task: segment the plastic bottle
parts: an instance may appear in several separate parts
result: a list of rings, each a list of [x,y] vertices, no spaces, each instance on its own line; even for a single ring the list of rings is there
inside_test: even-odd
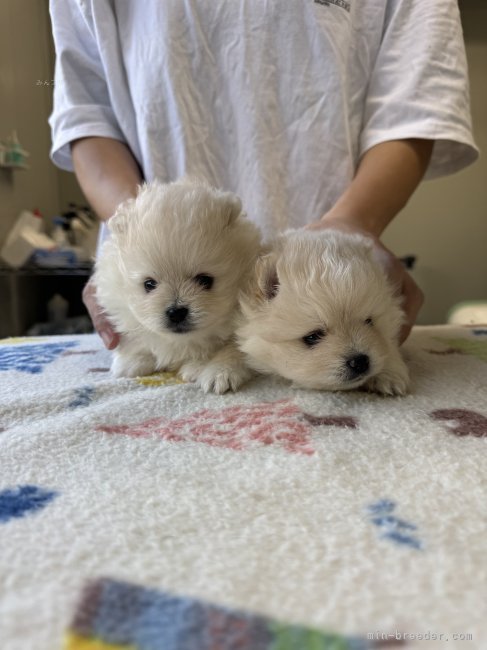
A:
[[[54,240],[59,247],[65,247],[69,246],[69,242],[67,236],[64,226],[65,222],[62,217],[54,217],[53,220],[54,228],[51,234],[52,239]]]
[[[21,230],[24,228],[29,227],[37,232],[41,232],[43,229],[43,219],[42,215],[36,207],[33,211],[27,210],[22,211],[19,216],[15,225],[15,229]]]

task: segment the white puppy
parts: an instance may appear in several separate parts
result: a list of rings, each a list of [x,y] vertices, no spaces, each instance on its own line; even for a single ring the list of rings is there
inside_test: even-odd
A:
[[[272,251],[257,262],[252,289],[244,292],[241,301],[243,317],[237,332],[240,348],[247,356],[248,364],[256,370],[286,377],[301,387],[328,390],[346,390],[365,385],[368,389],[387,394],[406,394],[408,387],[408,370],[398,349],[398,334],[404,317],[397,297],[381,266],[375,259],[371,240],[360,235],[345,234],[336,230],[313,231],[287,231],[276,242]]]
[[[185,178],[167,185],[154,181],[141,187],[137,197],[122,203],[108,223],[111,232],[96,263],[94,278],[98,301],[121,336],[121,341],[114,354],[112,372],[117,376],[141,376],[160,370],[179,371],[184,379],[198,382],[204,390],[220,393],[236,388],[249,378],[250,372],[243,363],[243,357],[234,344],[235,319],[238,308],[238,295],[251,273],[260,249],[259,230],[245,218],[239,198],[233,194],[217,190],[202,182]]]

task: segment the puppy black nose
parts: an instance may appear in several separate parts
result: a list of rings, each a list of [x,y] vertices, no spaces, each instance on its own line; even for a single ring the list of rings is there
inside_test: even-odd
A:
[[[189,310],[185,307],[171,307],[166,310],[166,315],[168,319],[171,323],[178,324],[183,322],[186,318],[189,312]]]
[[[353,356],[346,360],[346,365],[350,372],[351,378],[355,378],[365,373],[369,370],[370,363],[368,355],[362,354],[358,354]]]

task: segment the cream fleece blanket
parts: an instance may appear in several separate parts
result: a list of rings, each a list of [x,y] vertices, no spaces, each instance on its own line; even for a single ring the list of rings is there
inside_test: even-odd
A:
[[[286,382],[264,377],[253,380],[235,395],[206,395],[170,374],[115,381],[109,374],[110,355],[95,335],[2,340],[0,346],[0,650],[37,650],[123,648],[142,650],[179,650],[215,648],[382,648],[386,642],[410,648],[487,649],[487,328],[417,327],[405,347],[413,380],[412,394],[403,398],[388,398],[362,392],[324,393],[295,389]],[[135,591],[164,610],[163,593],[241,613],[246,621],[268,621],[268,641],[210,643],[182,641],[183,636],[163,637],[175,622],[171,616],[150,640],[150,621],[141,615]],[[93,599],[89,616],[79,612],[91,585],[126,584],[122,617],[115,599]],[[317,630],[300,637],[294,625]],[[137,600],[138,621],[129,624]]]

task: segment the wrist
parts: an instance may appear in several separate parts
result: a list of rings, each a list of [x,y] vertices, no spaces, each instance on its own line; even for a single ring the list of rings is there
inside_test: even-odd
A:
[[[381,224],[377,223],[373,219],[351,212],[343,212],[333,208],[322,217],[318,223],[321,227],[330,228],[334,228],[350,232],[359,232],[364,235],[378,240],[384,229]]]
[[[376,238],[380,237],[388,225],[406,204],[423,176],[428,164],[434,143],[428,140],[407,140],[387,141],[374,146],[362,156],[353,180],[328,213],[322,217],[322,226],[348,227],[361,230]]]

